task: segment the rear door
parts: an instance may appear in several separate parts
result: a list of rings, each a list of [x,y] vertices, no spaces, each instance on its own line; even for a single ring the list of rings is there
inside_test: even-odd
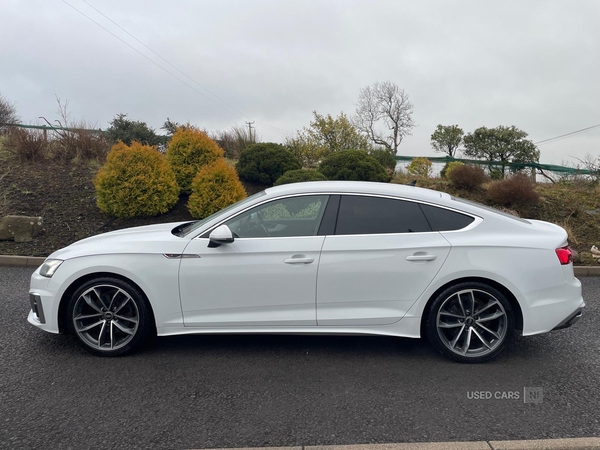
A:
[[[450,251],[450,244],[439,232],[433,231],[418,203],[392,198],[368,195],[344,195],[341,199],[334,235],[326,236],[321,255],[317,283],[317,321],[319,326],[382,325],[394,323],[401,319],[438,273]]]

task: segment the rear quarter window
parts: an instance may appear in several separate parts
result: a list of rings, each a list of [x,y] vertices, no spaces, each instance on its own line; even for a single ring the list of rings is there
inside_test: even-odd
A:
[[[461,229],[466,227],[474,221],[474,218],[465,214],[429,205],[421,204],[421,208],[433,231],[452,231]]]

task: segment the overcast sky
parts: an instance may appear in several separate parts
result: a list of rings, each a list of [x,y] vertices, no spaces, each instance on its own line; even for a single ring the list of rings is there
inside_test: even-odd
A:
[[[189,122],[210,130],[223,129],[252,120],[263,141],[280,142],[310,122],[313,109],[322,114],[353,114],[360,89],[377,81],[392,81],[405,90],[414,105],[414,119],[418,126],[400,145],[399,155],[435,155],[428,141],[437,124],[459,124],[467,133],[481,126],[514,125],[526,131],[535,142],[600,123],[600,1],[506,1],[350,1],[303,1],[65,0],[1,0],[0,5],[0,94],[15,104],[24,122],[37,123],[39,116],[56,119],[56,96],[69,101],[71,116],[105,128],[116,113],[127,113],[131,119],[144,121],[158,130],[167,117],[179,122]],[[600,127],[571,137],[540,145],[542,162],[559,164],[589,154],[600,157]],[[69,6],[67,2],[198,91],[188,87]],[[90,4],[178,68],[173,68],[92,8]]]

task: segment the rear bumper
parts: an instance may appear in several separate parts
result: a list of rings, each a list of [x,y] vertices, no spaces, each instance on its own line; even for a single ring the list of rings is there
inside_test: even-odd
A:
[[[555,327],[552,331],[562,329],[568,328],[574,324],[582,317],[583,311],[585,305],[583,305],[583,306],[579,308],[571,314]]]

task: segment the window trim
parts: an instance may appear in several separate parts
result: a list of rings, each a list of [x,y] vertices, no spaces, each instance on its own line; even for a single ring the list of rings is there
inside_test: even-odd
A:
[[[328,238],[335,237],[364,236],[397,235],[403,235],[405,234],[416,235],[432,233],[456,233],[468,231],[479,225],[484,219],[474,213],[431,202],[426,200],[419,200],[385,194],[360,193],[350,192],[333,191],[331,192],[318,192],[302,193],[282,195],[264,200],[254,204],[232,215],[227,217],[200,233],[192,239],[208,239],[208,235],[216,228],[231,219],[253,208],[272,201],[287,198],[302,196],[314,196],[325,195],[329,196],[328,200],[327,207],[332,196],[336,195],[340,195],[340,201],[337,206],[336,219],[339,212],[339,208],[342,196],[362,196],[384,198],[407,201],[419,204],[424,204],[469,216],[474,218],[473,222],[463,228],[457,230],[402,233],[390,233],[339,235],[334,234],[322,235],[308,236],[284,237],[266,237],[244,238],[236,238],[236,240],[247,239],[282,239],[301,238],[322,237],[327,236]],[[324,213],[319,226],[319,231],[325,215]],[[337,227],[337,218],[336,220],[336,229]]]
[[[341,197],[346,196],[361,196],[383,198],[395,200],[400,200],[415,203],[418,205],[422,204],[443,209],[472,217],[474,220],[469,224],[467,226],[457,230],[437,231],[408,232],[396,233],[381,233],[359,234],[336,234],[338,221],[336,221],[336,226],[332,235],[326,235],[329,237],[369,236],[396,235],[417,235],[435,233],[451,233],[468,231],[481,223],[484,219],[472,213],[459,210],[449,207],[426,201],[411,199],[382,194],[356,193],[342,193],[340,199],[338,206],[338,218],[339,216],[339,209],[342,201]],[[427,222],[427,218],[424,212],[419,208]]]

